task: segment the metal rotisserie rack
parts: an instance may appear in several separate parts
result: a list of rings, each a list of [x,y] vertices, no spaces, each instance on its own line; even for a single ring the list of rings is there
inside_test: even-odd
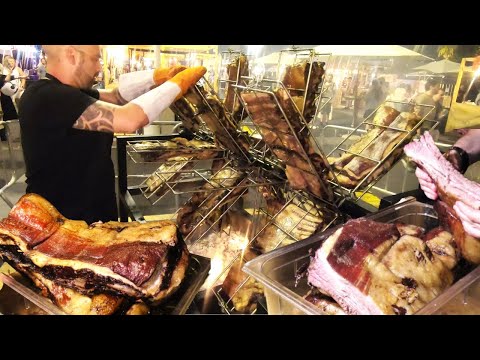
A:
[[[403,156],[403,147],[423,130],[437,128],[438,121],[429,118],[434,109],[433,105],[416,105],[406,102],[393,101],[389,100],[382,104],[346,135],[327,155],[329,164],[333,169],[333,173],[330,177],[329,181],[336,191],[344,194],[355,202],[361,199],[396,163]]]
[[[143,174],[130,177],[129,190],[144,199],[150,207],[160,207],[164,218],[175,220],[191,253],[211,258],[211,271],[203,287],[206,296],[217,300],[224,313],[256,313],[260,308],[263,291],[260,285],[241,271],[243,263],[259,255],[322,231],[342,220],[338,207],[344,199],[340,192],[335,193],[328,179],[333,172],[310,129],[312,120],[319,111],[325,63],[318,59],[319,54],[310,49],[291,49],[291,56],[280,56],[277,68],[277,79],[260,79],[255,72],[250,76],[246,71],[248,66],[240,53],[227,63],[233,75],[224,100],[218,96],[211,85],[204,79],[171,107],[182,121],[184,127],[194,134],[193,140],[174,138],[147,141],[138,139],[127,141],[126,152],[135,165],[142,169]],[[269,102],[254,104],[247,99],[250,94],[261,99],[268,97]],[[266,109],[267,116],[258,118],[256,110]],[[284,66],[280,65],[282,58],[290,61]],[[141,215],[135,220],[145,220]],[[272,133],[277,142],[271,140]],[[225,104],[233,99],[232,105]]]

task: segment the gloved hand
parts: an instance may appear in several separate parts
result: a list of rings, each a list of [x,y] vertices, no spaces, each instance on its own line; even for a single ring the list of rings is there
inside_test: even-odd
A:
[[[178,73],[172,78],[168,81],[176,84],[180,87],[181,91],[176,98],[175,101],[179,99],[186,93],[189,88],[198,82],[207,71],[206,67],[201,66],[197,67],[188,68]]]
[[[458,216],[462,223],[463,227],[468,234],[476,238],[480,238],[480,210],[472,208],[472,207],[466,204],[461,201],[457,201],[454,205],[453,208]]]
[[[162,84],[167,81],[173,77],[178,73],[186,69],[186,67],[185,66],[177,65],[178,66],[174,66],[167,68],[157,68],[154,70],[153,77],[154,82],[157,86]]]

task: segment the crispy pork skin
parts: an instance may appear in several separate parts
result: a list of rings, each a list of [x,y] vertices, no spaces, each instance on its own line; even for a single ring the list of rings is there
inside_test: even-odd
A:
[[[85,295],[90,295],[107,292],[119,295],[140,298],[155,304],[159,302],[178,288],[184,277],[189,259],[189,254],[185,244],[178,234],[175,224],[169,221],[159,221],[142,224],[135,222],[125,223],[115,222],[87,224],[83,221],[75,221],[66,219],[45,199],[35,194],[28,194],[23,196],[10,212],[7,218],[0,221],[0,246],[12,246],[27,259],[42,276],[58,285],[73,289]]]
[[[436,206],[442,224],[451,230],[453,234],[458,247],[465,259],[475,264],[480,264],[480,240],[466,234],[461,222],[452,207],[458,199],[476,209],[480,209],[480,184],[469,180],[454,168],[452,164],[445,159],[435,144],[430,134],[426,131],[419,141],[415,141],[405,146],[404,151],[408,157],[426,172],[433,180],[436,184],[438,191],[439,197],[442,202]]]
[[[309,283],[332,296],[346,313],[353,314],[413,314],[453,283],[453,275],[451,269],[456,263],[452,237],[443,231],[432,233],[424,239],[406,234],[401,236],[398,225],[381,223],[366,219],[358,219],[349,221],[325,240],[312,258],[308,271],[308,279]],[[399,228],[405,230],[404,226]]]

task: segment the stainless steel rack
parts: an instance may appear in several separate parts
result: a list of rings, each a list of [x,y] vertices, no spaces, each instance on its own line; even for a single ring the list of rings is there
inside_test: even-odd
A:
[[[172,104],[170,108],[182,121],[186,128],[202,138],[210,139],[223,148],[230,151],[247,163],[251,163],[252,160],[248,151],[247,144],[246,135],[241,132],[215,91],[213,87],[204,76],[200,81],[185,94],[183,98]],[[184,105],[179,106],[179,102],[183,102]]]
[[[394,103],[402,105],[407,105],[424,107],[430,110],[418,121],[414,127],[409,130],[373,123],[372,120],[377,112],[384,104],[381,105],[350,132],[343,140],[330,151],[327,156],[328,157],[337,152],[341,154],[347,153],[352,155],[369,161],[374,162],[375,166],[359,180],[357,185],[352,188],[348,188],[341,185],[337,179],[340,174],[339,170],[332,170],[337,177],[328,181],[335,187],[335,189],[350,198],[356,202],[362,198],[400,158],[402,154],[401,150],[406,143],[414,138],[418,130],[428,124],[427,128],[432,129],[438,127],[438,121],[429,119],[429,115],[431,114],[435,107],[431,105],[412,104],[408,102],[393,101],[389,99],[388,103]],[[390,132],[398,132],[403,134],[394,147],[386,153],[385,152],[379,160],[361,153],[377,140],[375,136],[359,151],[355,152],[348,149],[344,144],[354,138],[361,138],[362,135],[376,128],[380,128]],[[388,161],[392,162],[382,172],[377,173],[378,169],[385,165]]]

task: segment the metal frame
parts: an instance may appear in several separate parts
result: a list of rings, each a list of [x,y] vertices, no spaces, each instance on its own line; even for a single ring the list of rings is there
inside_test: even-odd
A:
[[[318,173],[297,134],[297,130],[293,127],[292,123],[286,114],[273,91],[269,90],[259,89],[258,86],[235,86],[236,90],[250,91],[254,93],[265,93],[270,95],[275,102],[276,106],[282,115],[288,125],[290,132],[286,134],[293,136],[297,143],[298,148],[302,149],[302,153],[300,155],[305,159],[309,166],[311,171],[309,173],[317,178],[322,187],[324,192],[328,193],[330,189],[326,188],[327,184],[322,178],[322,175],[327,176],[329,172],[334,174],[326,158],[312,133],[308,123],[303,116],[296,105],[287,89],[282,82],[275,80],[263,79],[262,81],[270,84],[269,88],[271,88],[275,85],[277,85],[279,89],[283,89],[286,93],[301,122],[299,132],[306,130],[308,135],[305,137],[311,140],[317,153],[321,157],[325,167],[321,174]],[[313,194],[311,195],[324,202],[336,209],[344,200],[343,193],[339,193],[336,201],[332,203]],[[274,160],[258,159],[261,161],[271,163],[284,170],[283,161],[279,160]],[[253,118],[247,105],[240,96],[243,105],[250,117]],[[273,150],[266,141],[265,142],[270,149],[271,154],[274,154]],[[260,134],[259,126],[255,124],[254,125]]]
[[[20,139],[20,125],[18,120],[9,120],[7,121],[1,121],[0,124],[4,126],[6,130],[7,141],[8,147],[8,160],[12,173],[10,178],[6,184],[0,189],[0,197],[11,209],[15,205],[7,198],[5,192],[19,180],[25,173],[25,168],[23,158],[23,153],[21,144]],[[21,160],[22,166],[18,167],[17,162],[15,156],[15,152],[18,152],[21,156]]]
[[[249,153],[244,150],[238,143],[236,139],[232,136],[231,132],[233,130],[240,136],[242,135],[234,121],[232,120],[231,115],[227,110],[212,86],[204,76],[200,82],[204,83],[203,90],[208,94],[216,98],[222,108],[225,117],[223,122],[210,105],[198,85],[194,86],[195,90],[200,96],[202,100],[204,108],[211,112],[219,125],[228,136],[234,146],[233,150],[227,146],[229,145],[222,144],[217,139],[216,143],[220,144],[224,148],[242,156],[247,163],[251,163],[252,161]],[[200,109],[185,98],[185,100],[196,110],[193,116],[201,126],[200,135],[204,135],[213,140],[215,135],[207,126],[201,118],[201,116],[206,113]],[[171,107],[175,114],[182,119],[186,119],[185,116],[173,103]],[[230,131],[224,126],[224,121],[226,121],[230,126]]]
[[[362,198],[383,176],[388,170],[383,173],[378,175],[375,179],[370,179],[368,184],[363,184],[391,157],[400,146],[404,146],[408,138],[412,138],[416,132],[425,122],[429,122],[433,123],[430,129],[435,129],[438,125],[438,121],[427,119],[427,118],[435,108],[435,105],[414,104],[407,102],[388,100],[389,103],[393,103],[431,108],[411,130],[407,130],[393,127],[375,124],[370,121],[375,115],[378,109],[385,105],[383,103],[379,106],[366,118],[358,125],[336,146],[328,153],[327,158],[337,151],[341,151],[344,153],[348,153],[371,161],[376,163],[375,167],[368,172],[353,189],[349,189],[342,186],[336,181],[329,180],[330,183],[340,191],[347,194],[352,199],[356,202]],[[401,132],[405,134],[401,140],[386,154],[382,158],[381,160],[376,160],[361,154],[364,150],[370,146],[376,139],[374,138],[363,147],[359,153],[351,152],[347,149],[341,147],[354,133],[358,132],[357,134],[365,130],[359,128],[365,125],[367,125]],[[360,196],[355,195],[360,189],[364,189]],[[393,167],[400,157],[393,161],[390,167]],[[341,172],[334,170],[335,175]]]

